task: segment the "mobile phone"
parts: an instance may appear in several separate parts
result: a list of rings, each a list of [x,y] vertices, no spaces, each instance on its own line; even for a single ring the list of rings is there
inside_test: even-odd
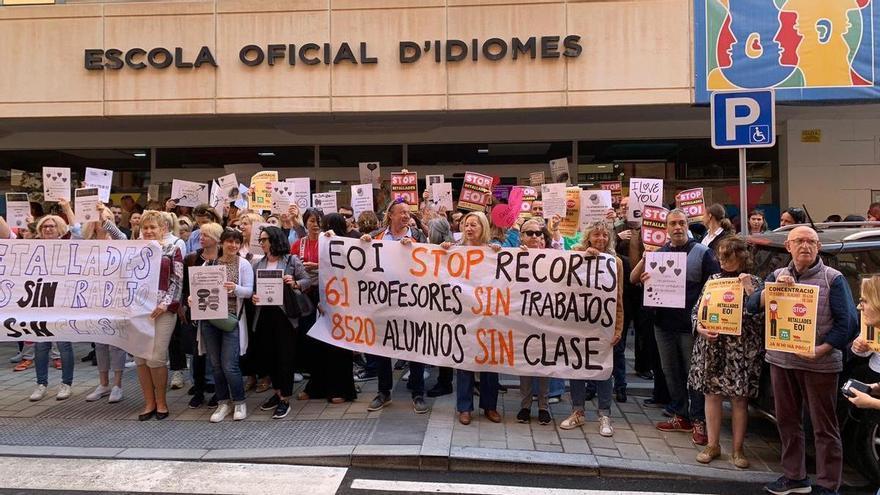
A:
[[[849,389],[851,388],[867,394],[870,394],[871,387],[868,385],[859,381],[852,379],[848,379],[841,388],[841,392],[847,397],[856,397]]]

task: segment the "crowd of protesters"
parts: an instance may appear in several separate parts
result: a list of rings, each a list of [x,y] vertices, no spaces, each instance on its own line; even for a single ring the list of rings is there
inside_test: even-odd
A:
[[[843,356],[848,349],[870,360],[872,394],[880,394],[880,356],[858,337],[859,317],[849,289],[841,273],[825,265],[818,255],[819,239],[801,208],[783,210],[779,223],[793,226],[784,244],[793,261],[770,274],[765,281],[819,285],[816,352],[812,357],[764,350],[764,281],[752,274],[752,253],[743,236],[736,232],[722,204],[709,205],[696,224],[683,210],[673,209],[666,218],[668,242],[660,252],[687,253],[685,308],[649,308],[642,305],[642,285],[648,280],[639,223],[627,222],[627,197],[614,206],[605,219],[568,238],[560,234],[560,217],[544,219],[541,201],[533,201],[531,211],[510,228],[495,227],[484,212],[438,211],[425,206],[415,213],[400,199],[355,218],[349,205],[327,215],[315,207],[301,211],[294,205],[284,214],[267,216],[229,204],[220,215],[212,206],[180,207],[172,200],[141,207],[128,195],[117,205],[99,204],[100,221],[76,225],[70,203],[61,201],[49,215],[35,203],[28,228],[11,229],[0,216],[0,238],[126,240],[155,240],[162,246],[161,275],[157,305],[151,316],[156,326],[152,359],[133,358],[144,401],[139,420],[164,419],[170,414],[165,391],[185,387],[184,371],[191,371],[190,408],[215,407],[211,422],[246,419],[246,394],[271,391],[260,408],[278,419],[288,416],[291,400],[323,399],[335,404],[357,400],[357,382],[378,379],[378,392],[368,405],[369,412],[390,406],[395,365],[389,357],[359,355],[305,336],[317,316],[319,235],[440,245],[443,250],[457,245],[501,248],[577,250],[587,256],[612,255],[618,265],[617,323],[613,333],[614,373],[604,381],[569,380],[572,414],[558,422],[561,429],[586,427],[586,403],[597,397],[597,432],[612,437],[611,402],[627,402],[625,349],[627,336],[633,331],[636,375],[654,381],[653,394],[643,405],[662,409],[668,419],[655,426],[663,432],[689,432],[695,445],[705,446],[696,459],[707,464],[719,457],[723,399],[731,402],[733,439],[732,463],[741,469],[750,466],[743,447],[747,426],[747,402],[757,396],[763,361],[769,363],[781,439],[783,477],[766,487],[772,493],[800,493],[808,486],[804,448],[804,406],[814,429],[818,472],[817,489],[836,494],[842,475],[842,448],[834,409]],[[502,422],[497,396],[502,389],[497,373],[439,368],[435,385],[426,387],[426,365],[409,361],[406,377],[416,415],[431,410],[426,398],[455,393],[459,421],[465,426],[473,422],[475,392],[486,420]],[[37,385],[29,400],[38,401],[47,397],[49,363],[63,372],[54,399],[69,399],[74,375],[74,350],[69,342],[22,342],[14,359],[16,373],[35,368]],[[721,335],[705,330],[695,313],[707,280],[737,277],[745,289],[741,336]],[[226,267],[231,328],[220,328],[211,321],[191,321],[188,270],[208,264]],[[121,349],[98,343],[89,357],[99,369],[99,383],[85,400],[123,401],[122,378],[129,357]],[[539,425],[553,423],[549,404],[559,401],[566,387],[562,379],[524,377],[520,379],[521,406],[515,420],[528,424],[536,401]],[[298,295],[296,306],[256,306],[255,272],[267,268],[283,270],[283,283]],[[860,306],[869,324],[880,324],[880,280],[876,277],[864,281]],[[763,211],[748,211],[749,235],[769,230]],[[857,406],[880,408],[880,399],[856,391],[851,399]],[[866,220],[880,220],[880,204],[870,205]],[[294,396],[294,384],[304,379],[309,382]],[[261,250],[249,249],[254,235]],[[254,232],[252,225],[268,223]]]

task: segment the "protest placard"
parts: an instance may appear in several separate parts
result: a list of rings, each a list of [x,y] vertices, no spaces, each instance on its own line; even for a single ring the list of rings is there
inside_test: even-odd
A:
[[[276,214],[286,214],[291,205],[295,203],[295,184],[289,182],[283,181],[281,182],[272,182],[268,184],[271,190],[272,205],[271,203],[271,213]]]
[[[251,178],[250,185],[249,208],[260,213],[263,210],[271,210],[272,200],[270,188],[270,184],[278,181],[278,171],[264,171],[256,172]]]
[[[248,248],[249,253],[253,256],[264,256],[265,254],[259,241],[261,229],[266,226],[270,226],[271,224],[264,222],[255,222],[251,224],[251,233]]]
[[[419,206],[418,183],[417,174],[414,172],[399,172],[391,174],[391,191],[392,201],[402,197],[409,207],[410,211],[417,211]]]
[[[227,279],[226,265],[207,265],[205,266],[193,266],[188,269],[190,294],[192,300],[190,305],[191,319],[195,321],[217,319],[225,319],[229,315],[228,298],[228,293],[224,286]]]
[[[502,249],[497,253],[487,247],[454,247],[447,251],[431,245],[376,241],[368,245],[357,239],[319,237],[319,291],[323,312],[307,335],[333,345],[369,354],[475,371],[489,371],[517,375],[529,375],[601,380],[610,376],[613,365],[612,340],[618,303],[617,266],[614,256],[584,257],[581,253],[547,249]]]
[[[235,174],[231,173],[220,177],[217,180],[218,188],[218,198],[224,202],[234,202],[238,197],[238,180]]]
[[[283,303],[283,279],[284,271],[276,269],[258,269],[256,275],[256,288],[255,295],[258,296],[258,302],[254,305],[261,306],[281,306]],[[371,184],[367,186],[372,190]]]
[[[97,209],[97,205],[100,200],[98,188],[79,188],[74,191],[75,198],[74,203],[74,208],[75,222],[83,224],[90,222],[100,221],[100,217]]]
[[[612,199],[612,204],[620,204],[622,197],[622,186],[620,181],[607,181],[599,183],[601,189],[604,190],[610,191]]]
[[[645,205],[648,205],[661,207],[663,198],[663,179],[652,179],[630,178],[629,201],[627,212],[627,220],[633,222],[637,222],[641,220],[642,210]]]
[[[359,170],[360,182],[363,184],[371,184],[372,189],[377,189],[381,188],[381,183],[380,162],[359,162]]]
[[[676,194],[675,198],[676,202],[676,207],[683,210],[687,214],[689,222],[702,222],[705,211],[704,195],[703,188],[695,188],[682,191]]]
[[[493,181],[492,177],[482,174],[471,172],[465,172],[464,179],[458,202],[458,208],[461,209],[475,211],[485,211],[486,206],[490,204],[492,199],[492,193]]]
[[[650,278],[644,283],[643,306],[670,308],[685,308],[686,267],[687,259],[687,253],[681,252],[645,252],[645,271],[650,274]]]
[[[579,221],[580,231],[597,222],[605,221],[609,210],[612,208],[611,203],[612,199],[611,192],[606,190],[582,190],[580,193],[580,219]]]
[[[173,179],[172,184],[171,199],[175,201],[178,206],[193,207],[209,202],[209,189],[207,184],[182,180],[177,179]]]
[[[543,205],[543,218],[551,220],[556,214],[561,218],[565,217],[567,212],[566,207],[566,185],[562,183],[541,184],[541,197]]]
[[[538,191],[535,187],[527,186],[522,186],[523,190],[523,194],[520,212],[520,217],[530,217],[531,213],[532,203],[537,200]]]
[[[711,279],[706,282],[698,308],[698,318],[703,327],[708,330],[719,334],[736,335],[742,335],[743,285],[739,278],[731,277]]]
[[[22,229],[27,227],[27,218],[31,215],[29,198],[27,193],[5,193],[6,203],[6,221],[10,227]]]
[[[863,310],[861,314],[860,338],[865,340],[872,352],[880,352],[880,333],[874,325],[871,325],[867,323]]]
[[[765,284],[763,296],[765,303],[765,348],[769,351],[777,351],[809,355],[815,355],[816,331],[816,319],[817,315],[819,287],[805,284],[786,284],[775,282],[769,282]]]
[[[338,210],[337,205],[337,191],[330,191],[328,192],[314,193],[312,196],[312,201],[313,207],[322,211],[324,215],[332,213],[337,213]]]
[[[429,203],[436,209],[444,208],[447,211],[452,211],[454,207],[453,202],[452,184],[445,182],[432,184],[432,197]]]
[[[71,173],[70,168],[60,167],[43,167],[43,192],[45,201],[56,202],[62,200],[70,201],[71,197]]]
[[[530,172],[529,177],[530,186],[537,187],[545,183],[545,174],[542,170],[537,172]]]
[[[666,219],[669,211],[665,208],[648,205],[643,207],[642,216],[642,227],[641,229],[642,241],[647,250],[654,250],[658,249],[666,244],[668,240],[668,235],[666,225]]]
[[[432,193],[433,191],[432,184],[443,183],[445,180],[444,175],[440,174],[431,174],[429,175],[425,175],[425,185],[427,193],[429,203],[434,204]]]
[[[550,161],[550,166],[551,176],[554,183],[562,183],[568,185],[571,183],[570,178],[570,172],[568,158],[558,158]]]
[[[0,341],[39,342],[49,341],[94,342],[116,346],[138,357],[153,359],[155,324],[150,315],[156,307],[162,250],[156,241],[93,241],[66,239],[62,240],[0,240],[0,310],[3,314],[5,331],[0,332]]]
[[[493,207],[491,213],[492,224],[505,229],[512,227],[516,222],[520,215],[523,192],[523,189],[519,187],[513,187],[510,192],[507,199],[507,204],[498,204]]]
[[[85,177],[83,185],[84,188],[97,188],[99,191],[99,197],[101,201],[106,203],[110,201],[110,196],[112,184],[113,171],[88,167],[85,168]]]
[[[565,205],[566,203],[566,214],[562,218],[559,227],[560,234],[567,237],[574,236],[580,227],[580,220],[581,190],[578,186],[566,187]]]
[[[351,185],[351,204],[354,218],[357,222],[363,212],[374,211],[374,201],[372,184],[363,184],[359,185]]]
[[[305,177],[306,178],[290,178],[286,179],[286,182],[290,182],[294,184],[296,202],[301,214],[308,208],[311,206],[311,186],[309,178]]]

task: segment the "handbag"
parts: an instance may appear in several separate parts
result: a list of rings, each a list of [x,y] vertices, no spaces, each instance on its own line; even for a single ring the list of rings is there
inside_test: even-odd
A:
[[[310,315],[314,310],[314,306],[308,296],[299,291],[292,288],[288,285],[284,283],[283,298],[283,308],[286,315],[290,318],[301,318]],[[288,256],[287,269],[291,266],[292,256]],[[285,272],[289,271],[285,268]]]
[[[244,308],[244,304],[237,314],[229,314],[226,318],[222,319],[213,319],[207,321],[215,327],[225,332],[231,332],[237,329],[242,312]]]

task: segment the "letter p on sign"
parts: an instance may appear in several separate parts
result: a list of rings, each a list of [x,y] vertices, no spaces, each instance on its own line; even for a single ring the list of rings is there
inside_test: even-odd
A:
[[[712,145],[715,149],[771,147],[775,145],[775,96],[773,90],[755,90],[747,91],[716,92],[712,94],[711,101]]]

